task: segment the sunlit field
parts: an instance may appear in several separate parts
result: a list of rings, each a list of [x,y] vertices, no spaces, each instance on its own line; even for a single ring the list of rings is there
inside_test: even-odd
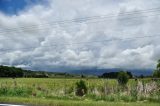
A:
[[[97,106],[102,105],[100,106],[113,105],[125,105],[136,106],[134,105],[141,106],[145,105],[144,106],[148,105],[150,106],[155,105],[159,105],[158,104],[160,100],[160,89],[159,85],[160,85],[159,81],[154,81],[150,79],[141,79],[137,80],[133,79],[130,79],[126,86],[123,89],[122,87],[118,85],[117,80],[113,79],[89,79],[85,78],[81,79],[76,79],[54,78],[18,78],[14,79],[10,78],[1,78],[0,81],[0,102],[15,103],[32,104],[36,105],[41,104],[41,105],[45,104],[45,106],[59,105],[70,106],[74,105],[81,106],[79,105],[90,106]],[[87,94],[81,97],[75,95],[76,89],[76,82],[80,80],[83,80],[87,86]]]

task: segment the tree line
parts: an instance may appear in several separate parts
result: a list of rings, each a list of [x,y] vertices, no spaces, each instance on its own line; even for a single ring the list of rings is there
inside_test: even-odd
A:
[[[15,67],[5,66],[1,65],[0,68],[0,77],[13,77],[11,78],[24,77],[28,78],[30,77],[37,78],[41,78],[56,77],[78,77],[75,75],[64,73],[53,72],[39,71],[35,71],[27,70]],[[120,72],[124,72],[123,70],[119,72],[108,72],[101,74],[103,75],[97,76],[100,78],[118,78],[118,76]],[[156,67],[156,68],[153,72],[153,76],[151,77],[156,78],[160,78],[160,61],[159,59]],[[125,71],[125,73],[128,77],[129,78],[133,78],[133,76],[131,72],[127,71]],[[81,75],[81,78],[84,78],[88,76],[83,77],[85,76],[84,75]]]
[[[50,72],[40,71],[36,71],[26,70],[21,68],[6,66],[2,66],[1,64],[0,69],[0,77],[4,77],[17,78],[22,78],[23,77],[30,78],[34,77],[32,78],[46,78],[51,77],[64,76],[65,74],[66,73]]]
[[[98,77],[101,78],[109,78],[113,79],[117,78],[119,74],[121,71],[119,72],[108,72],[104,73],[100,76]],[[133,77],[132,73],[127,71],[126,74],[127,74],[129,78],[133,78]],[[123,72],[123,71],[122,70],[122,72]]]
[[[24,71],[20,68],[11,67],[5,66],[0,66],[0,77],[23,77],[24,73]]]

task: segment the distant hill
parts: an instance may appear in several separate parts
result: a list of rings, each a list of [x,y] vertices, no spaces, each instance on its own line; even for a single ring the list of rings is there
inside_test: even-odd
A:
[[[89,69],[85,68],[87,69],[77,69],[79,70],[66,69],[66,71],[61,71],[53,72],[55,71],[50,72],[44,71],[33,71],[20,68],[6,66],[2,66],[1,64],[0,69],[0,77],[65,77],[63,76],[68,77],[75,77],[83,74],[84,75],[100,76],[101,75],[105,73],[111,72],[126,71],[130,72],[133,74],[131,75],[138,76],[142,75],[145,76],[151,76],[153,72],[153,69],[122,69],[118,68],[104,69],[91,68]]]
[[[134,76],[140,76],[141,75],[148,76],[152,75],[153,71],[153,69],[124,69],[116,68],[112,68],[110,69],[84,69],[78,70],[66,71],[70,74],[79,74],[90,75],[94,75],[98,76],[104,74],[102,73],[111,72],[115,72],[122,71],[122,70],[131,72]]]

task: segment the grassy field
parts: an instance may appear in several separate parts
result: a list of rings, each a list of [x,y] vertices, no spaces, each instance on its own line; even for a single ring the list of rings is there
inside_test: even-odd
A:
[[[122,106],[126,105],[133,106],[158,106],[158,105],[160,101],[160,96],[159,87],[160,83],[158,82],[151,81],[151,79],[145,79],[137,81],[133,79],[129,80],[128,84],[127,85],[123,90],[119,88],[119,86],[116,80],[112,79],[83,79],[86,83],[88,89],[88,93],[82,97],[79,97],[75,95],[76,87],[75,89],[76,83],[79,79],[50,78],[18,78],[14,79],[10,78],[0,78],[0,102],[18,103],[39,105],[39,104],[47,106],[82,106],[80,105],[89,106],[106,106],[115,105]]]
[[[86,100],[80,101],[64,100],[55,100],[51,99],[39,98],[28,98],[12,97],[0,97],[1,104],[2,103],[7,103],[20,104],[29,105],[31,104],[35,106],[159,106],[159,103],[143,102],[128,102],[130,103],[122,102],[114,102],[98,101],[94,101]]]

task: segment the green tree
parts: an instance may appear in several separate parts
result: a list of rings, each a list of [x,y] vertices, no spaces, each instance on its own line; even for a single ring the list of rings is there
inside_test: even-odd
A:
[[[85,81],[81,80],[77,82],[76,83],[76,95],[78,96],[82,96],[86,94],[87,92],[87,87]]]
[[[127,73],[123,71],[120,71],[118,74],[117,80],[118,78],[118,83],[123,86],[126,85],[129,79],[129,77]]]
[[[160,70],[160,60],[158,60],[157,69],[159,72]]]
[[[155,70],[154,69],[153,77],[160,78],[160,60],[158,60],[157,66]]]

